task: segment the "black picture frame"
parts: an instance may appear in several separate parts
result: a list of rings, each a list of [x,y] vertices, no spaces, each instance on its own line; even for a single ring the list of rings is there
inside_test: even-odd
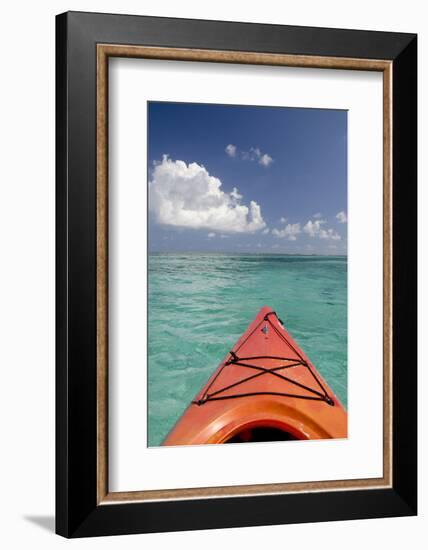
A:
[[[56,17],[56,391],[56,533],[66,537],[77,537],[295,523],[415,515],[417,511],[417,258],[417,35],[411,34],[208,21],[74,12],[67,12]],[[386,488],[181,500],[97,504],[97,467],[96,276],[97,268],[96,245],[97,230],[96,221],[97,122],[96,113],[96,47],[99,43],[320,56],[392,61],[392,218],[392,338],[393,466],[392,487]]]

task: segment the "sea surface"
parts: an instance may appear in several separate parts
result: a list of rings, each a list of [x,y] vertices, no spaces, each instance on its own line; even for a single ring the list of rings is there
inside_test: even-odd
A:
[[[347,258],[343,256],[319,256],[196,254],[159,253],[149,255],[148,414],[148,446],[156,446],[160,444],[190,402],[243,332],[263,305],[271,306],[283,321],[285,326],[345,406],[347,406]]]

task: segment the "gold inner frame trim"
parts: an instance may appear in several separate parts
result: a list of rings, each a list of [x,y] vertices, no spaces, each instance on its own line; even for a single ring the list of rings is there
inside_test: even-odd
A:
[[[392,485],[392,251],[392,61],[295,55],[157,47],[97,44],[97,254],[97,504],[107,505],[112,503],[232,497],[268,494],[385,488]],[[308,482],[263,484],[234,486],[116,492],[109,492],[108,483],[108,61],[109,57],[119,57],[208,62],[351,70],[375,71],[383,73],[383,476],[379,478]]]

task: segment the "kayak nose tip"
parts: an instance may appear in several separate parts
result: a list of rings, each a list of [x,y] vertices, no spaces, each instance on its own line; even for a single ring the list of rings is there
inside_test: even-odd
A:
[[[260,310],[259,314],[265,315],[269,313],[273,312],[273,310],[270,306],[264,305]]]

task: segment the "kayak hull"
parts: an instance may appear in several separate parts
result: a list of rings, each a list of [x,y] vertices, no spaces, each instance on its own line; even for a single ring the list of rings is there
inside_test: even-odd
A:
[[[192,445],[260,441],[347,438],[347,414],[341,403],[315,368],[287,331],[271,308],[264,306],[257,316],[188,407],[161,445]]]

